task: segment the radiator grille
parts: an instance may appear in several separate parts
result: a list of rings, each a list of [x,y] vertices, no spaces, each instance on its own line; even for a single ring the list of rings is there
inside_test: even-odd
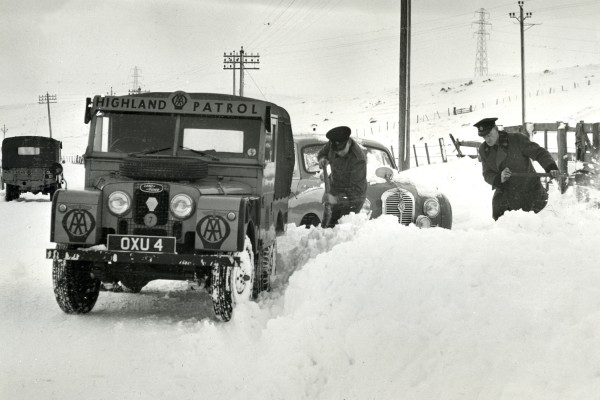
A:
[[[144,225],[144,216],[150,212],[148,205],[148,199],[152,197],[156,199],[157,203],[155,208],[152,212],[158,217],[157,225],[163,225],[167,224],[169,215],[169,189],[168,185],[163,185],[164,190],[158,193],[149,193],[141,191],[140,188],[141,184],[137,183],[134,188],[133,211],[133,215],[134,223],[140,225]]]
[[[394,189],[383,193],[382,198],[382,214],[394,215],[398,218],[398,222],[404,225],[408,225],[414,221],[414,213],[415,203],[413,195],[408,191],[401,189]]]

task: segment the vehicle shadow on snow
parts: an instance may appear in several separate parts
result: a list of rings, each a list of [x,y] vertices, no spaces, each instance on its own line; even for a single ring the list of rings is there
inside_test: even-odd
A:
[[[47,197],[45,198],[32,198],[20,197],[20,198],[12,200],[9,202],[27,203],[39,202],[46,203],[51,203],[51,199]],[[5,201],[3,202],[10,203]]]
[[[102,291],[94,308],[89,316],[133,319],[145,318],[179,322],[193,319],[198,320],[208,319],[217,321],[213,309],[211,296],[204,290],[162,290],[150,287],[142,289],[140,293],[122,292],[110,292]]]

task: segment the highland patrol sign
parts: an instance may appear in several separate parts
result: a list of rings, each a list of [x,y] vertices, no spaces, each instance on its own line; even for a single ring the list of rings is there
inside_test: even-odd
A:
[[[142,95],[122,96],[94,96],[93,108],[100,111],[137,112],[168,113],[178,113],[204,115],[235,116],[248,117],[261,117],[265,115],[266,107],[260,103],[249,101],[239,101],[192,98],[187,93],[181,92],[175,92],[166,97],[156,97],[151,94],[147,96]]]

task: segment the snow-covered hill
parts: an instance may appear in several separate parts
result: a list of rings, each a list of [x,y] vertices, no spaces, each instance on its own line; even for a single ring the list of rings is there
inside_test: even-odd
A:
[[[504,125],[519,125],[521,121],[521,76],[498,75],[483,79],[449,81],[416,85],[411,88],[411,143],[432,142],[451,133],[458,137],[472,139],[476,132],[472,127],[473,123],[486,116],[498,116]],[[298,134],[314,132],[324,133],[333,126],[344,125],[352,127],[354,134],[379,140],[390,146],[398,146],[398,108],[399,102],[397,82],[390,82],[390,90],[379,93],[368,92],[356,97],[341,97],[333,93],[316,93],[311,97],[300,97],[293,94],[279,94],[267,99],[287,109],[291,116],[294,132]],[[556,70],[547,70],[529,74],[526,78],[527,106],[527,121],[535,122],[576,121],[600,121],[600,104],[597,100],[600,86],[600,65],[589,65]],[[64,100],[58,92],[58,102],[50,104],[53,137],[63,141],[65,154],[80,155],[86,150],[88,126],[83,123],[85,99],[101,93],[87,93],[76,99],[71,95]],[[46,105],[28,104],[0,105],[0,118],[8,129],[6,136],[49,135],[48,113]],[[462,108],[474,107],[472,113],[453,115],[453,107]]]

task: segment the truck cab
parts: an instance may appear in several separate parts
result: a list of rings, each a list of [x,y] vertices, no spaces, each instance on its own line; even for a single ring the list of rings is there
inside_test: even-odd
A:
[[[52,259],[55,291],[58,304],[66,313],[87,313],[94,307],[101,286],[110,286],[117,282],[136,293],[152,279],[193,280],[211,292],[216,317],[225,321],[230,319],[236,303],[256,297],[261,291],[269,290],[271,278],[276,269],[275,260],[277,237],[285,231],[288,220],[288,200],[294,166],[293,141],[290,117],[285,109],[269,102],[231,95],[176,92],[155,92],[124,96],[98,96],[86,99],[85,120],[90,126],[88,146],[84,155],[85,169],[84,190],[59,190],[53,198],[51,237],[57,248],[47,250],[47,258]]]

